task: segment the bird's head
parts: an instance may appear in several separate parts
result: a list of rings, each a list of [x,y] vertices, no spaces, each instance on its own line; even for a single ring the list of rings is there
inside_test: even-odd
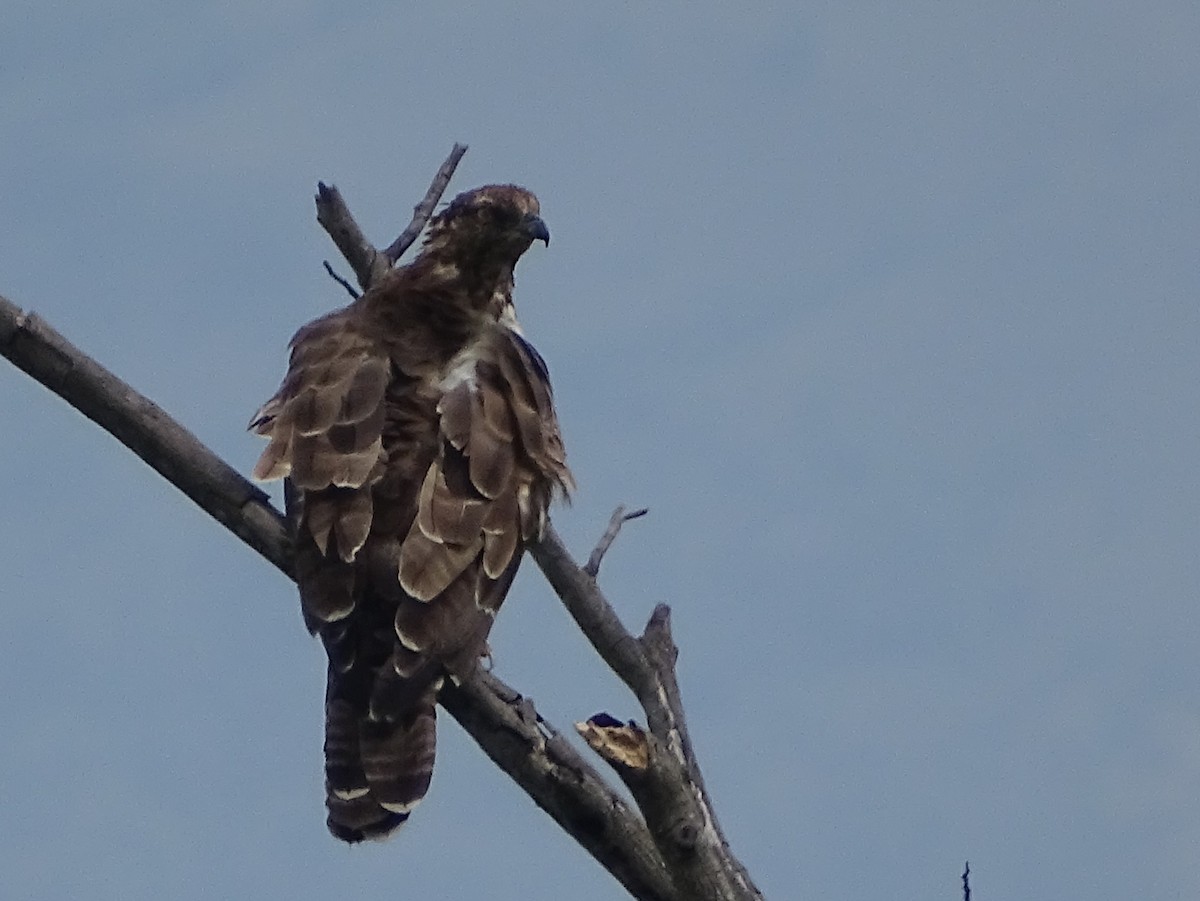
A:
[[[431,220],[425,244],[425,253],[452,257],[461,263],[513,265],[535,240],[541,240],[548,246],[549,232],[539,213],[539,202],[534,194],[517,185],[489,185],[460,194],[441,212]]]

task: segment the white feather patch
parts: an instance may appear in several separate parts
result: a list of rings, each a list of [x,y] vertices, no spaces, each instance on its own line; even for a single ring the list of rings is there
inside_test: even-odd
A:
[[[419,653],[422,651],[422,648],[416,640],[402,631],[397,624],[395,630],[398,641],[406,648],[411,651]]]
[[[400,814],[409,814],[417,805],[421,799],[416,801],[403,804],[392,802],[379,802],[380,806],[390,812]]]

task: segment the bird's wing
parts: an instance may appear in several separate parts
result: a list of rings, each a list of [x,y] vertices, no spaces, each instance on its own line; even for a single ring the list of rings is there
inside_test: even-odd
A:
[[[479,653],[491,621],[504,598],[526,543],[541,533],[554,489],[571,487],[545,366],[533,348],[511,329],[496,324],[461,354],[438,387],[439,448],[420,485],[416,516],[400,546],[399,579],[404,593],[419,603],[400,604],[396,626],[403,646],[412,652],[445,660],[453,673],[455,656]]]
[[[372,522],[371,484],[381,476],[383,461],[382,433],[385,420],[385,398],[391,370],[388,354],[361,323],[353,305],[305,325],[293,338],[288,372],[278,392],[254,415],[250,428],[270,440],[252,473],[256,479],[269,480],[287,477],[306,501],[304,524],[321,553],[349,563],[365,542]]]

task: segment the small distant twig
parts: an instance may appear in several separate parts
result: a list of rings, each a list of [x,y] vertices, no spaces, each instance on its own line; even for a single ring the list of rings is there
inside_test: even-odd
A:
[[[424,198],[414,208],[414,217],[397,238],[382,253],[393,266],[404,253],[416,240],[432,215],[435,208],[448,185],[461,159],[468,149],[467,145],[455,143],[450,153],[436,174]]]
[[[324,260],[322,264],[325,270],[330,277],[344,287],[351,297],[357,300],[360,296],[359,292],[343,277],[337,274],[328,261]]]
[[[589,558],[583,569],[591,578],[596,578],[603,558],[616,538],[625,522],[644,516],[648,513],[648,509],[644,507],[626,514],[624,505],[620,505],[614,511],[611,517],[607,528]]]
[[[969,860],[965,864],[962,876],[963,892],[963,901],[970,901],[971,893],[969,881],[970,870],[969,865]]]

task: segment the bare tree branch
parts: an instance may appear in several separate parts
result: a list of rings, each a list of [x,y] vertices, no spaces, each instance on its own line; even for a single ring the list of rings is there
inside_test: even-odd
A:
[[[642,698],[642,691],[654,695],[654,675],[635,637],[627,631],[593,579],[577,566],[553,526],[549,524],[542,539],[531,547],[532,555],[573,618],[610,668],[631,688],[644,708],[654,698]]]
[[[537,715],[523,719],[511,699],[521,701],[520,696],[490,675],[485,674],[458,687],[445,686],[439,702],[463,725],[496,764],[518,782],[540,807],[548,813],[620,881],[635,898],[668,901],[686,901],[687,896],[677,891],[641,819],[559,733]],[[571,825],[567,826],[559,816],[570,815]],[[637,824],[634,834],[626,833],[630,823]],[[539,722],[550,733],[547,738],[538,727]],[[481,740],[480,733],[486,733],[488,741]]]
[[[607,528],[589,558],[583,569],[585,573],[593,578],[597,577],[602,560],[619,533],[624,523],[633,519],[645,516],[648,512],[648,508],[642,508],[626,514],[624,505],[620,505],[614,510]]]
[[[436,174],[424,198],[414,208],[414,215],[409,224],[386,250],[381,252],[368,240],[349,209],[339,190],[334,186],[319,182],[315,198],[318,222],[325,229],[355,273],[358,283],[364,290],[384,275],[415,241],[427,223],[467,149],[466,145],[456,143]]]
[[[585,722],[576,724],[576,730],[589,746],[614,768],[627,768],[641,771],[648,768],[650,751],[646,733],[632,720],[624,724],[607,713],[595,714]]]
[[[640,639],[627,631],[594,581],[601,561],[625,521],[646,513],[618,508],[584,570],[577,566],[551,525],[530,550],[549,582],[602,658],[634,692],[646,715],[649,731],[626,726],[639,750],[632,764],[615,753],[604,755],[635,797],[644,822],[518,693],[486,673],[443,691],[441,702],[499,766],[636,897],[653,901],[748,901],[763,898],[727,844],[707,794],[687,728],[674,666],[678,651],[670,635],[669,607],[657,607]],[[0,297],[0,352],[108,431],[291,578],[291,547],[284,519],[265,496],[160,409],[81,352],[44,323]],[[456,143],[406,229],[383,254],[366,237],[335,187],[318,184],[317,218],[343,254],[364,290],[384,275],[425,226],[466,148]]]
[[[759,899],[763,897],[729,847],[706,792],[688,732],[674,667],[678,652],[670,633],[670,609],[665,605],[657,606],[640,640],[627,631],[592,577],[576,564],[551,526],[541,541],[530,547],[534,558],[578,625],[603,659],[633,691],[647,716],[649,763],[644,769],[618,765],[613,768],[634,796],[680,893],[697,901],[727,901],[731,899]]]
[[[319,182],[315,198],[318,221],[329,235],[353,270],[360,286],[364,291],[378,278],[387,272],[390,266],[386,259],[380,257],[374,246],[366,237],[350,212],[339,190],[334,186]]]
[[[329,276],[346,290],[353,299],[357,300],[361,294],[343,277],[338,274],[327,260],[323,260],[322,265]]]
[[[291,579],[292,547],[284,516],[274,508],[266,494],[235,471],[160,408],[85,354],[41,320],[0,296],[0,353],[108,432]],[[443,706],[500,767],[637,898],[652,901],[684,901],[685,896],[677,893],[642,820],[592,767],[559,738],[547,742],[536,725],[523,724],[506,700],[522,696],[492,675],[481,676],[443,694]]]
[[[424,198],[414,208],[414,215],[409,224],[393,242],[382,252],[391,265],[395,264],[409,247],[414,243],[430,218],[447,187],[458,165],[468,148],[465,144],[455,143],[450,153],[437,172]]]
[[[115,437],[201,507],[291,578],[291,544],[279,513],[271,506],[268,496],[214,454],[159,407],[80,351],[36,315],[28,315],[5,298],[0,297],[0,353]]]

